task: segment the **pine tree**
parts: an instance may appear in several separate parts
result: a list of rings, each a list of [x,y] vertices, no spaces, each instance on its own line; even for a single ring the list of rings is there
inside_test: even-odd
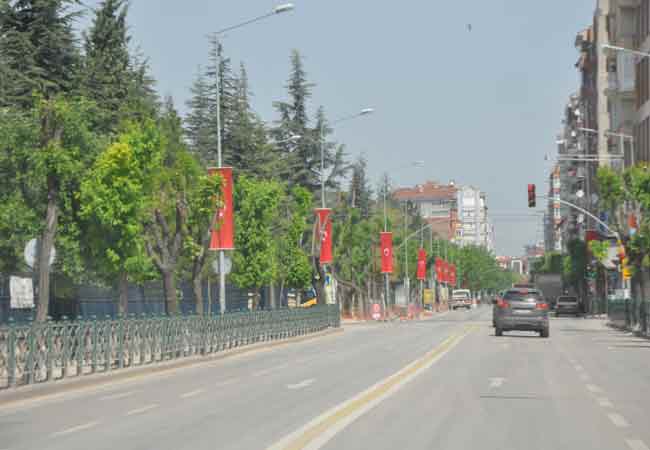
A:
[[[365,218],[369,217],[370,212],[372,192],[367,179],[367,162],[364,156],[359,156],[352,166],[352,175],[350,185],[350,206],[359,210],[361,217]]]
[[[134,79],[129,50],[130,38],[126,21],[128,6],[125,0],[104,0],[96,11],[94,20],[89,32],[84,34],[85,53],[83,75],[84,94],[96,102],[104,113],[100,125],[108,131],[115,130],[120,121],[130,90],[130,86]]]
[[[211,135],[210,140],[215,144],[210,152],[200,157],[204,160],[214,165],[217,161],[217,124],[220,124],[223,164],[225,166],[232,165],[231,140],[231,131],[236,100],[237,82],[233,74],[230,59],[225,57],[222,44],[213,36],[209,56],[209,64],[206,69],[205,75],[206,79],[208,106],[208,125]],[[220,100],[219,104],[220,108],[217,108],[217,96]]]
[[[297,50],[293,50],[291,57],[291,72],[286,87],[289,99],[285,102],[276,102],[274,106],[281,116],[273,133],[276,140],[283,143],[279,146],[283,153],[282,158],[284,174],[291,184],[303,186],[307,188],[313,193],[317,191],[319,186],[319,179],[320,153],[319,138],[309,126],[310,122],[307,110],[307,102],[311,97],[314,84],[308,82],[301,55]],[[295,134],[302,137],[296,144],[286,140]]]
[[[22,108],[28,108],[34,105],[33,93],[37,93],[48,99],[55,97],[58,93],[68,93],[75,90],[78,81],[80,57],[73,31],[73,23],[78,14],[70,11],[71,6],[78,3],[72,0],[18,0],[11,2],[5,1],[0,3],[0,59],[5,63],[4,86],[0,86],[0,91],[5,93],[5,105],[16,105]]]
[[[191,88],[191,98],[186,102],[189,112],[185,120],[185,133],[187,137],[190,151],[206,164],[211,162],[213,153],[216,147],[214,138],[215,134],[210,128],[210,106],[209,89],[205,75],[200,66],[197,75]]]
[[[239,76],[236,82],[236,97],[233,106],[232,122],[230,126],[230,133],[228,145],[228,150],[233,167],[237,168],[237,172],[255,177],[269,178],[274,175],[275,162],[274,153],[274,147],[268,143],[267,133],[263,123],[251,108],[250,99],[251,95],[245,66],[241,63]]]
[[[272,133],[277,140],[284,143],[280,145],[282,166],[284,170],[283,176],[289,180],[290,184],[304,186],[314,194],[320,191],[321,166],[321,139],[323,148],[326,183],[326,187],[330,189],[338,187],[338,181],[347,170],[344,160],[344,148],[326,140],[332,131],[328,124],[323,107],[318,109],[313,128],[309,117],[307,103],[311,97],[314,84],[308,82],[302,58],[298,51],[294,50],[291,56],[291,73],[286,87],[289,99],[285,102],[276,102],[275,107],[281,117]],[[286,140],[294,134],[303,137],[296,144]]]

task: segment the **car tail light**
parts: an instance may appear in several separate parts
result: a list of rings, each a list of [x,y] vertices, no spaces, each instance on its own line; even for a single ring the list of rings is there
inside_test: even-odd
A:
[[[505,308],[509,307],[509,305],[508,301],[502,299],[498,299],[497,302],[497,306],[500,308]]]
[[[546,303],[537,303],[536,305],[536,309],[541,310],[547,310],[549,309],[549,305]]]

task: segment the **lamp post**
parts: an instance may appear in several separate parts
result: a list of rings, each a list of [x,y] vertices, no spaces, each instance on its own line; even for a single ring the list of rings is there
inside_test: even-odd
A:
[[[389,175],[385,174],[384,179],[384,184],[382,189],[383,197],[383,210],[384,232],[388,232],[387,225],[387,195],[389,186],[388,185],[388,176]],[[385,300],[384,309],[386,309],[389,303],[390,293],[390,274],[385,272],[384,276],[385,290]],[[424,167],[424,161],[416,160],[406,165],[396,168],[393,172],[412,167],[419,168]]]
[[[217,164],[218,168],[223,168],[222,149],[221,122],[220,76],[219,71],[221,63],[220,53],[217,51],[216,97],[217,157]],[[228,32],[265,19],[280,14],[294,10],[294,5],[290,3],[285,3],[277,6],[269,13],[257,17],[226,28],[220,30],[213,33],[213,36],[216,42],[217,37],[223,35]],[[226,284],[225,261],[225,250],[221,249],[219,252],[219,293],[220,313],[224,314],[226,310]]]
[[[320,173],[321,195],[321,208],[326,209],[325,175],[325,154],[324,131],[324,121],[321,121],[319,133],[320,153]],[[365,108],[360,111],[352,115],[342,117],[331,122],[332,126],[333,125],[346,121],[352,120],[356,118],[368,115],[374,112],[374,108]],[[318,229],[320,234],[319,237],[322,243],[323,224],[319,224]],[[323,296],[326,304],[327,302],[327,291],[323,288]],[[320,281],[324,284],[324,279]]]

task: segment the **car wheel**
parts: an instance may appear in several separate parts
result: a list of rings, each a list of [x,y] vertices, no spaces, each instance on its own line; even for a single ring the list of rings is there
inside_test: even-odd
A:
[[[549,329],[545,329],[541,331],[540,332],[540,336],[543,338],[548,338],[550,334],[550,330]]]
[[[495,334],[498,338],[499,337],[503,336],[503,330],[501,328],[497,327],[495,329]]]

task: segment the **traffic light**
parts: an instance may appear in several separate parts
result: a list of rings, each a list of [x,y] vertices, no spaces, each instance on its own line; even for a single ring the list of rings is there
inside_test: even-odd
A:
[[[528,208],[532,208],[536,207],[536,201],[535,184],[528,184]]]

